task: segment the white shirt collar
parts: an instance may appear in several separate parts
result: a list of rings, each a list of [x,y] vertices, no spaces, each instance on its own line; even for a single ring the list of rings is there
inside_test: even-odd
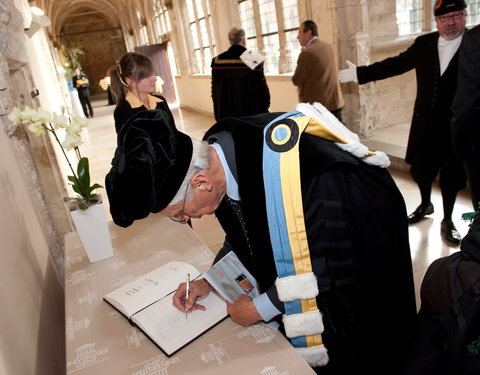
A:
[[[317,36],[313,36],[313,38],[308,41],[310,42],[308,42],[306,47],[308,47],[315,39],[319,39],[318,38]]]
[[[452,40],[447,40],[441,36],[439,36],[437,45],[440,64],[440,74],[443,75],[449,64],[451,60],[457,51],[460,45],[462,39],[463,33],[456,38]]]
[[[240,197],[238,188],[238,184],[233,175],[229,167],[227,162],[223,151],[219,143],[216,142],[211,145],[216,151],[225,173],[226,181],[226,195],[231,198],[235,200],[240,201]]]

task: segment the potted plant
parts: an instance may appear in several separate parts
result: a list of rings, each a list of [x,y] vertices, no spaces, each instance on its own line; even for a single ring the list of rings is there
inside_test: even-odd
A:
[[[71,215],[82,243],[91,262],[105,259],[113,255],[110,236],[103,206],[101,202],[101,196],[94,191],[102,186],[96,183],[91,184],[88,158],[81,156],[79,147],[82,143],[81,134],[87,124],[87,119],[78,117],[73,117],[69,119],[65,116],[49,112],[41,108],[35,110],[26,106],[23,111],[16,107],[11,112],[8,117],[11,122],[17,125],[23,124],[28,126],[28,130],[34,134],[39,136],[49,133],[53,136],[64,156],[72,174],[67,176],[73,190],[77,195],[73,197],[65,197],[64,201],[70,203]],[[74,169],[67,155],[69,150],[74,150],[78,160],[77,169]],[[62,143],[57,133],[59,129],[65,129],[65,138]]]

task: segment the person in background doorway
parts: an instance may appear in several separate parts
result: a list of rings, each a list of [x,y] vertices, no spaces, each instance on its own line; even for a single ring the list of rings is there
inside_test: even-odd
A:
[[[263,61],[263,57],[252,51],[247,50],[245,32],[242,28],[234,27],[228,35],[231,46],[228,50],[217,56],[212,60],[211,67],[212,71],[211,92],[213,102],[215,119],[218,120],[228,117],[237,117],[258,114],[267,112],[270,105],[270,96],[269,89],[264,74]],[[247,59],[254,54],[257,59]]]
[[[87,118],[92,118],[94,115],[93,109],[90,100],[89,80],[85,74],[81,74],[80,70],[76,67],[74,70],[75,75],[72,78],[73,88],[74,86],[77,90],[80,102],[84,113]]]
[[[341,82],[355,81],[361,84],[398,75],[414,69],[416,73],[417,91],[405,160],[411,165],[410,173],[420,189],[421,203],[408,217],[409,223],[415,223],[434,212],[434,207],[431,201],[432,184],[438,174],[443,204],[443,219],[441,223],[441,233],[448,242],[460,244],[461,237],[452,220],[452,215],[458,191],[466,187],[466,177],[462,164],[456,157],[453,150],[450,123],[453,114],[451,108],[457,85],[458,63],[458,50],[466,27],[466,5],[464,0],[436,0],[434,6],[435,21],[438,31],[417,37],[412,45],[405,51],[398,55],[370,65],[358,67],[348,61],[349,68],[339,71],[339,78]]]
[[[115,104],[115,98],[110,88],[110,80],[109,71],[107,71],[107,75],[99,81],[99,86],[104,90],[107,92],[107,105],[111,105]]]
[[[344,99],[337,76],[337,59],[332,45],[319,39],[317,25],[312,20],[306,20],[300,26],[298,32],[298,40],[303,48],[298,58],[295,72],[292,78],[293,85],[297,86],[299,102],[304,103],[310,103],[319,102],[324,106],[342,122],[341,112],[344,105]]]
[[[476,26],[465,34],[460,47],[458,81],[458,86],[452,109],[454,115],[451,124],[454,148],[457,156],[463,163],[468,178],[473,207],[475,211],[479,211],[480,199],[480,26]]]
[[[118,133],[127,120],[135,114],[144,110],[162,109],[169,117],[173,125],[174,120],[166,99],[162,96],[156,93],[156,86],[157,78],[154,72],[152,61],[149,57],[141,54],[131,52],[123,55],[118,64],[112,67],[109,72],[111,88],[115,97],[117,106],[114,111],[115,127]]]

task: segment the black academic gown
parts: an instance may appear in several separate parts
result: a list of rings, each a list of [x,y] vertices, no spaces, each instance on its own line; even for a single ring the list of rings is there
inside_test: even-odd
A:
[[[147,110],[147,108],[143,105],[136,108],[132,108],[128,101],[123,98],[121,98],[117,106],[114,111],[114,116],[116,132],[119,133],[120,129],[130,118],[139,112]],[[155,109],[161,109],[166,113],[167,117],[172,125],[176,124],[175,123],[174,118],[171,112],[167,102],[165,98],[158,94],[151,94],[154,96],[161,99],[163,101],[158,102]]]
[[[480,234],[480,216],[472,225],[468,233],[462,240],[460,250],[450,255],[435,260],[428,268],[423,279],[420,291],[421,301],[421,307],[418,315],[419,323],[414,348],[408,362],[405,375],[478,375],[480,371]]]
[[[330,356],[330,362],[320,373],[342,373],[365,372],[371,374],[400,374],[410,347],[411,331],[416,311],[412,269],[409,246],[407,216],[403,198],[387,170],[365,164],[330,142],[310,135],[303,135],[300,144],[300,156],[302,192],[307,233],[313,271],[317,277],[320,292],[317,298],[317,304],[324,317],[325,330],[323,339]],[[259,282],[262,292],[266,291],[274,304],[282,311],[284,306],[278,299],[274,283],[277,276],[271,247],[266,214],[262,164],[263,127],[278,115],[273,113],[241,118],[231,118],[218,122],[205,135],[206,140],[222,130],[232,135],[234,149],[224,150],[238,181],[244,225],[224,198],[215,214],[226,233],[225,246],[220,255],[232,248]]]
[[[457,87],[458,59],[459,51],[455,53],[444,73],[440,75],[440,64],[437,45],[439,37],[438,32],[433,32],[416,38],[414,42],[408,49],[396,56],[388,58],[370,65],[357,67],[358,83],[362,84],[395,76],[415,69],[417,89],[405,160],[409,164],[416,165],[417,175],[432,182],[436,175],[430,176],[432,167],[441,165],[448,166],[445,176],[440,183],[460,190],[465,187],[465,176],[462,166],[455,156],[453,148],[450,122],[453,115],[451,107]],[[416,181],[420,177],[416,176]]]
[[[214,58],[211,63],[212,73],[212,89],[211,93],[213,102],[215,119],[219,120],[230,116],[235,117],[251,115],[267,112],[270,104],[270,95],[267,83],[264,74],[262,63],[252,70],[240,60],[240,55],[247,49],[240,45],[234,45],[225,52]]]

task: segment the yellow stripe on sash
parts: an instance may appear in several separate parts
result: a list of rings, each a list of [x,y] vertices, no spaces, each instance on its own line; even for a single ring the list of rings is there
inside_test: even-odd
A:
[[[280,154],[280,166],[281,182],[283,199],[287,229],[291,250],[296,275],[312,272],[309,250],[303,213],[303,206],[300,179],[299,141],[289,151]],[[301,135],[311,119],[307,117],[293,118],[299,128],[299,133]]]
[[[293,148],[287,152],[280,154],[282,192],[284,205],[287,229],[295,271],[296,275],[312,272],[309,249],[303,213],[303,205],[300,181],[299,142],[297,142]],[[316,311],[318,308],[315,299],[300,300],[303,312]],[[302,133],[311,121],[311,117],[299,117],[294,119],[299,128],[299,133]],[[320,334],[312,336],[306,336],[307,347],[322,345],[322,339]]]

